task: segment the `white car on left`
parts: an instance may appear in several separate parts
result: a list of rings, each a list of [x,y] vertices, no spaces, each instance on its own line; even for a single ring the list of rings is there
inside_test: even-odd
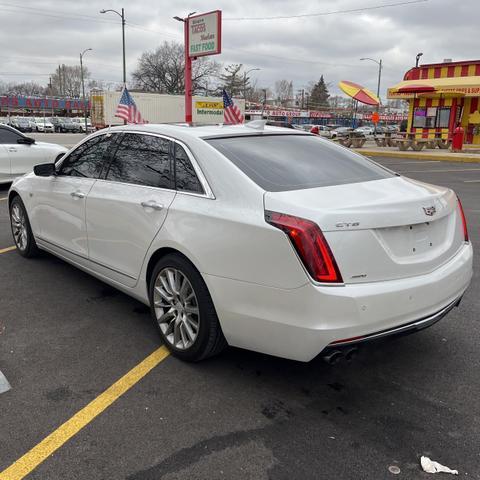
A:
[[[47,162],[53,162],[61,158],[68,151],[65,147],[55,144],[42,142],[38,142],[34,139],[26,136],[22,133],[15,129],[6,125],[0,125],[0,184],[9,183],[15,178],[24,174],[32,171],[34,166],[40,164]]]

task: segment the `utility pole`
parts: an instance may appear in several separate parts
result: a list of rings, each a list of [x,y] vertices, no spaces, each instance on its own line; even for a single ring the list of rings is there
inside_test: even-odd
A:
[[[266,106],[267,98],[267,89],[262,89],[264,94],[264,97],[262,105],[262,112],[261,114],[263,120],[264,111]]]
[[[86,104],[85,89],[84,83],[83,64],[83,56],[87,51],[91,51],[93,49],[89,48],[80,53],[80,57],[81,79],[82,88],[83,108],[84,118],[85,128],[85,132],[87,136],[88,134],[88,127],[86,110],[87,110]]]
[[[66,76],[66,69],[65,64],[62,64],[63,84],[63,93],[65,97],[67,94]]]
[[[62,93],[62,80],[61,67],[59,64],[58,69],[58,82],[59,94],[61,97]]]

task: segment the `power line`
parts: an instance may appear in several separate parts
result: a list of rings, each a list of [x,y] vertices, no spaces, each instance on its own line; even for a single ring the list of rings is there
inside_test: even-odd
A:
[[[115,25],[118,23],[116,22],[102,19],[91,16],[79,14],[73,14],[68,12],[64,12],[53,10],[38,9],[31,7],[20,6],[6,3],[0,2],[0,6],[7,7],[1,10],[15,13],[19,13],[15,10],[25,10],[29,11],[31,15],[36,15],[48,17],[65,19],[89,21],[89,22],[93,21],[95,22]],[[53,12],[51,13],[44,13],[46,12]]]
[[[405,1],[388,4],[378,5],[367,7],[326,12],[321,12],[305,14],[279,16],[259,17],[227,17],[222,19],[225,21],[230,21],[234,20],[239,21],[247,21],[245,20],[254,21],[275,20],[288,19],[292,19],[310,17],[326,16],[335,14],[354,13],[379,9],[393,7],[415,4],[428,2],[430,0],[411,0],[409,1]]]

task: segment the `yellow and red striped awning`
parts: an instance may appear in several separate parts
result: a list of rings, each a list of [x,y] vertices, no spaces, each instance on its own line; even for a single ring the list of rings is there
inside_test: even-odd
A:
[[[406,99],[421,96],[427,96],[444,95],[473,97],[480,96],[480,76],[468,76],[464,77],[454,77],[425,79],[411,80],[403,81],[388,89],[387,96],[389,99],[398,98]]]

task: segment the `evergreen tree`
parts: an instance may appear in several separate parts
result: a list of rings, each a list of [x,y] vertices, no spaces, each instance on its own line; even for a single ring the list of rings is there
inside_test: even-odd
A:
[[[310,96],[310,100],[309,102],[312,108],[327,107],[329,106],[328,99],[330,97],[326,83],[325,83],[323,75],[321,75],[320,79],[314,86],[311,92]]]
[[[225,73],[220,75],[221,84],[221,88],[223,88],[227,91],[230,96],[238,96],[243,95],[245,85],[244,84],[244,76],[241,72],[242,64],[231,64],[224,67]]]

